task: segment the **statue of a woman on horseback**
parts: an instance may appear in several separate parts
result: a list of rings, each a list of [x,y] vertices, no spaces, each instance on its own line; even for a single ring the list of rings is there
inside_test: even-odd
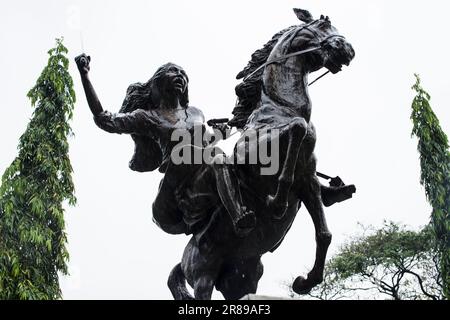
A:
[[[354,56],[353,47],[333,28],[328,16],[315,20],[308,11],[295,9],[296,16],[305,24],[290,27],[278,33],[261,49],[255,52],[246,68],[238,74],[238,79],[245,78],[236,88],[238,103],[233,111],[234,117],[228,124],[244,131],[243,137],[237,142],[233,157],[240,164],[230,164],[224,154],[216,152],[211,163],[174,163],[172,156],[177,143],[172,137],[174,130],[184,130],[191,133],[205,131],[203,113],[198,109],[188,105],[188,79],[184,70],[173,64],[163,65],[147,83],[130,86],[121,110],[115,114],[104,111],[88,77],[90,58],[83,54],[76,59],[89,105],[97,125],[108,132],[130,134],[135,142],[135,153],[129,167],[137,171],[150,171],[158,169],[165,174],[153,207],[154,221],[165,231],[172,234],[194,234],[184,252],[182,260],[171,272],[168,284],[175,299],[192,299],[185,285],[186,281],[194,288],[195,299],[210,299],[214,287],[222,293],[226,299],[237,299],[246,294],[255,292],[263,270],[260,258],[264,253],[275,250],[282,242],[303,202],[315,225],[317,247],[314,267],[306,278],[299,276],[292,285],[295,292],[305,293],[321,282],[327,249],[331,240],[322,206],[349,199],[355,191],[354,185],[346,186],[337,177],[330,187],[322,186],[317,178],[315,157],[313,153],[316,139],[314,127],[311,122],[311,103],[308,93],[308,74],[323,67],[334,73],[340,72],[342,64],[348,65]],[[276,144],[280,152],[274,155],[283,166],[273,175],[260,175],[261,163],[248,163],[243,160],[263,145]],[[199,145],[190,146],[195,149],[206,149],[210,142],[202,139]],[[250,131],[255,132],[256,140],[250,141],[244,137]]]

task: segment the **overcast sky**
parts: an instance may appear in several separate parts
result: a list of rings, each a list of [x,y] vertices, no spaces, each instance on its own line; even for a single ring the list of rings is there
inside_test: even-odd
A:
[[[292,11],[293,6],[308,9],[314,16],[329,15],[333,23],[355,48],[356,56],[351,65],[336,75],[328,75],[313,86],[310,91],[313,107],[312,119],[318,132],[317,148],[318,170],[331,175],[339,175],[348,183],[356,183],[357,193],[352,200],[326,209],[329,226],[333,234],[329,257],[348,236],[358,231],[357,223],[380,225],[384,219],[405,223],[414,229],[428,222],[430,210],[419,182],[419,165],[415,139],[411,139],[410,107],[413,93],[410,88],[414,81],[413,73],[420,73],[424,86],[432,96],[432,106],[447,134],[450,127],[450,98],[448,24],[448,1],[332,1],[191,0],[137,1],[63,1],[59,0],[27,1],[16,0],[3,3],[0,13],[0,41],[1,45],[0,74],[1,101],[0,114],[0,172],[4,171],[17,154],[18,140],[33,113],[25,94],[33,85],[46,63],[48,49],[54,45],[54,38],[64,36],[71,59],[83,50],[92,56],[91,79],[105,108],[111,111],[119,110],[128,84],[148,80],[159,66],[169,61],[182,65],[190,77],[190,102],[204,111],[206,118],[229,117],[235,102],[235,76],[246,64],[251,54],[269,40],[274,33],[298,22]],[[151,206],[161,177],[159,173],[135,173],[127,167],[134,148],[131,137],[108,134],[95,126],[84,96],[76,67],[72,63],[71,68],[78,100],[72,124],[75,136],[70,142],[70,154],[73,166],[78,205],[67,210],[66,217],[69,244],[71,276],[61,279],[65,299],[171,299],[166,281],[171,268],[179,262],[188,237],[167,235],[151,221]],[[313,225],[306,211],[302,208],[284,243],[275,253],[264,256],[265,272],[257,293],[269,295],[287,295],[281,283],[295,276],[307,273],[313,264],[315,246]]]

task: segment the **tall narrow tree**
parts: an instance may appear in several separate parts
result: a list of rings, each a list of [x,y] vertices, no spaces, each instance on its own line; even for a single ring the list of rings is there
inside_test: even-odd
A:
[[[450,218],[449,214],[450,206],[450,156],[448,138],[441,128],[438,120],[430,105],[430,95],[422,88],[419,76],[415,74],[416,78],[416,82],[412,88],[416,91],[416,95],[412,103],[412,112],[411,117],[413,124],[412,135],[418,137],[418,151],[420,155],[421,177],[421,182],[425,189],[426,197],[432,207],[431,221],[438,244],[441,259],[440,263],[445,295],[450,300]]]
[[[32,106],[36,108],[25,132],[21,137],[18,148],[18,155],[3,175],[0,190],[0,299],[56,299],[61,298],[58,276],[59,272],[66,274],[68,254],[66,247],[66,240],[64,217],[64,202],[74,205],[76,201],[71,174],[72,169],[68,154],[69,148],[67,137],[73,133],[68,122],[72,117],[75,100],[72,79],[68,71],[69,62],[65,55],[69,52],[64,46],[61,39],[56,39],[56,47],[48,52],[49,56],[48,63],[34,86],[28,93]]]

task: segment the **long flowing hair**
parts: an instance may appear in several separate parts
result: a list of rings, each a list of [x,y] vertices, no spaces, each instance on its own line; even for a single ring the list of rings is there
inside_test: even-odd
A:
[[[159,68],[151,78],[145,83],[136,83],[129,86],[127,90],[125,98],[118,113],[130,113],[138,109],[150,110],[158,108],[160,102],[152,100],[158,100],[160,87],[160,82],[161,76],[171,67],[176,65],[172,63],[167,63]],[[163,160],[163,156],[159,145],[155,140],[148,136],[132,134],[132,138],[135,143],[135,148],[133,156],[129,163],[130,169],[135,171],[142,172],[152,171],[158,168],[161,164]],[[180,98],[180,105],[187,108],[189,102],[188,93],[187,89]]]

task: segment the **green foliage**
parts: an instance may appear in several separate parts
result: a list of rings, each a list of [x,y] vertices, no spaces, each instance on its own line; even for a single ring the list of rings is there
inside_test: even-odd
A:
[[[354,298],[358,297],[369,298],[374,294],[378,297],[380,293],[394,299],[443,299],[442,280],[438,267],[439,261],[433,232],[427,227],[419,231],[410,231],[399,225],[391,222],[386,224],[381,228],[354,238],[342,247],[336,255],[327,263],[324,282],[313,290],[310,295],[316,298],[325,299]]]
[[[356,274],[364,274],[371,268],[381,266],[388,267],[399,262],[403,262],[412,257],[420,257],[424,254],[433,249],[433,242],[427,229],[418,232],[403,230],[396,224],[391,222],[380,229],[376,230],[374,234],[358,238],[342,247],[340,253],[330,261],[329,266],[344,278],[352,276]]]
[[[433,209],[431,216],[431,222],[438,242],[438,246],[441,254],[441,268],[444,284],[444,291],[447,297],[450,298],[450,220],[449,212],[450,208],[450,156],[448,138],[439,125],[439,121],[431,108],[429,101],[431,96],[421,87],[419,75],[416,75],[416,84],[412,87],[417,93],[413,101],[411,118],[413,123],[412,135],[418,137],[418,150],[420,155],[421,177],[421,183],[425,189],[426,196]]]
[[[61,39],[56,39],[56,47],[48,52],[49,56],[48,63],[34,86],[28,93],[32,106],[35,107],[32,118],[25,132],[21,137],[18,148],[19,154],[3,174],[0,190],[0,299],[57,299],[62,297],[58,279],[58,272],[67,274],[66,262],[68,258],[64,219],[64,202],[74,205],[76,201],[71,174],[72,169],[68,154],[69,148],[67,138],[73,133],[68,122],[72,117],[75,100],[72,79],[68,71],[69,62],[65,55],[69,52],[64,46]]]

